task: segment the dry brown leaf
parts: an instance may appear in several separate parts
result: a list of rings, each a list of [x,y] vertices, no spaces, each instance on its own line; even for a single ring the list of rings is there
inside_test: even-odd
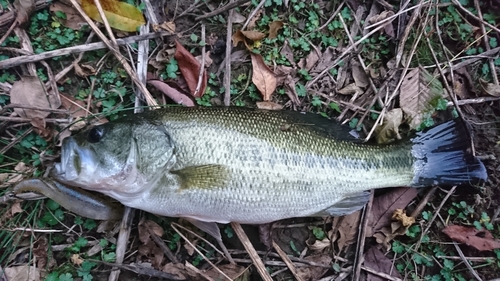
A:
[[[61,93],[61,103],[63,108],[67,110],[72,118],[73,122],[69,129],[70,131],[74,131],[82,129],[87,123],[83,120],[87,117],[86,106],[84,102],[76,99],[72,96]],[[58,137],[62,140],[64,138]]]
[[[378,272],[384,273],[390,276],[397,278],[402,279],[402,277],[397,270],[394,269],[392,260],[385,256],[376,246],[373,246],[367,250],[364,255],[364,266],[372,269]],[[388,279],[382,278],[369,272],[368,271],[366,281],[384,281]]]
[[[42,280],[40,274],[40,269],[34,266],[23,265],[21,266],[17,266],[5,268],[4,271],[5,275],[9,281],[38,281]]]
[[[323,276],[329,269],[324,267],[312,266],[302,266],[296,268],[298,275],[304,280],[312,280],[312,281],[321,279]],[[304,260],[324,265],[325,266],[330,266],[332,261],[331,256],[327,253],[323,253],[325,254],[312,255],[305,257]]]
[[[352,84],[349,84],[343,88],[337,91],[339,93],[343,95],[352,95],[356,93],[362,94],[360,93],[364,92],[354,83],[350,83]]]
[[[35,117],[33,119],[32,117],[30,124],[33,126],[36,133],[45,139],[50,140],[53,136],[53,130],[49,128],[48,128],[46,123],[45,118]]]
[[[74,30],[79,30],[85,25],[87,25],[87,23],[83,18],[73,6],[68,5],[62,1],[58,1],[51,4],[50,9],[51,12],[55,12],[59,11],[64,13],[66,15],[65,19],[58,18],[64,26],[70,28]]]
[[[181,104],[190,107],[195,106],[195,102],[186,94],[188,93],[183,93],[180,91],[170,86],[166,83],[162,81],[158,80],[149,80],[146,82],[162,92],[171,99],[178,104]]]
[[[256,104],[257,108],[267,110],[282,110],[283,108],[284,107],[280,104],[278,104],[273,102],[267,101],[263,101],[265,102],[256,102]]]
[[[55,96],[50,94],[47,96],[45,90],[38,77],[25,76],[19,81],[14,82],[11,89],[10,94],[11,103],[18,104],[26,106],[35,107],[46,109],[56,109],[60,106],[60,102]],[[51,112],[19,108],[15,108],[14,110],[20,117],[32,118],[36,117],[43,118],[47,117]]]
[[[307,55],[305,59],[303,57],[299,63],[299,67],[308,71],[310,71],[315,65],[319,60],[319,56],[317,51],[315,50],[313,50]]]
[[[249,280],[249,277],[250,273],[247,269],[246,267],[234,264],[223,264],[225,265],[220,265],[219,264],[218,269],[231,278],[232,280],[239,281]],[[212,277],[214,281],[215,280],[226,280],[226,279],[217,269],[213,268],[211,268],[211,269],[205,272],[207,276]]]
[[[370,18],[369,21],[372,24],[378,22],[379,22],[394,15],[394,12],[392,11],[383,11],[383,12]],[[384,27],[384,32],[388,35],[393,38],[395,37],[394,29],[391,21],[387,22]]]
[[[407,73],[401,85],[400,92],[400,106],[404,113],[411,119],[410,126],[413,129],[417,129],[423,121],[424,115],[433,109],[431,102],[438,97],[442,97],[443,93],[443,87],[440,81],[432,76],[429,72],[422,67],[418,67]]]
[[[77,75],[84,78],[90,76],[95,75],[97,71],[96,70],[95,68],[90,65],[84,64],[81,65],[79,64],[75,61],[73,64],[74,70],[76,75]]]
[[[491,233],[487,229],[478,230],[474,227],[470,227],[455,225],[448,225],[441,231],[453,240],[458,242],[463,243],[476,249],[480,251],[491,251],[495,249],[500,249],[500,240],[495,239]]]
[[[170,274],[175,275],[179,277],[179,279],[187,279],[186,273],[186,269],[183,263],[167,263],[162,267],[162,271]]]
[[[235,47],[241,42],[243,42],[247,49],[250,50],[253,48],[252,45],[254,42],[263,39],[265,36],[265,34],[261,32],[255,31],[246,31],[238,30],[232,35],[233,45]]]
[[[281,28],[283,28],[284,24],[282,21],[274,21],[269,24],[269,33],[268,38],[271,39],[276,38],[278,33]]]
[[[376,136],[376,140],[378,144],[387,144],[395,141],[401,139],[399,132],[399,127],[403,120],[403,111],[399,108],[395,108],[387,112],[384,116],[384,120],[382,126],[377,127],[375,131]]]
[[[163,23],[157,26],[157,30],[162,29],[173,34],[175,34],[176,29],[176,25],[175,22],[163,22]]]
[[[369,80],[367,75],[360,64],[358,63],[353,63],[352,68],[352,75],[355,82],[355,85],[361,88],[364,88],[368,86],[369,84]]]
[[[252,67],[253,70],[252,81],[263,96],[263,101],[269,101],[273,92],[276,88],[277,82],[275,75],[269,68],[265,63],[261,55],[257,54],[251,53]]]
[[[485,80],[481,78],[479,80],[481,89],[484,93],[491,96],[498,97],[500,96],[500,85],[489,83]]]
[[[295,67],[296,65],[294,57],[292,48],[289,45],[289,44],[288,40],[285,40],[284,44],[280,52],[290,63],[293,66],[291,67]]]
[[[193,55],[180,44],[179,41],[176,41],[176,51],[174,56],[178,63],[179,69],[183,76],[190,90],[191,95],[193,95],[196,99],[204,95],[207,84],[207,75],[205,70],[203,69],[202,79],[200,89],[196,93],[196,88],[198,84],[199,75],[201,67],[200,63],[195,59]]]
[[[211,52],[209,51],[208,50],[205,54],[205,56],[201,55],[199,55],[195,57],[196,59],[200,64],[201,65],[203,57],[204,57],[205,62],[204,65],[205,68],[209,68],[213,62],[213,61],[210,55]]]
[[[315,240],[313,244],[311,244],[307,243],[309,249],[314,252],[321,252],[326,248],[330,247],[331,245],[331,241],[327,238],[326,238],[322,240]]]
[[[247,19],[244,16],[237,12],[238,11],[233,10],[232,17],[231,16],[232,23],[242,23]]]
[[[392,219],[392,215],[396,209],[403,209],[407,206],[409,202],[415,198],[418,193],[417,189],[409,187],[400,187],[392,190],[380,196],[374,198],[373,203],[372,212],[368,219],[368,223],[366,232],[366,236],[369,237],[378,231],[383,227],[389,225]]]
[[[357,236],[357,230],[358,230],[361,213],[359,210],[355,212],[350,214],[346,216],[344,216],[338,229],[339,235],[337,242],[340,251],[346,247],[354,242]]]

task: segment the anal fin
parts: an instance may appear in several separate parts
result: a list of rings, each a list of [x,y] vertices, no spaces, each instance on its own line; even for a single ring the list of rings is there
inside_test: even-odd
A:
[[[343,216],[354,212],[360,209],[365,206],[368,201],[370,197],[370,191],[362,191],[364,192],[355,193],[347,195],[345,198],[324,210],[314,215],[317,216]]]

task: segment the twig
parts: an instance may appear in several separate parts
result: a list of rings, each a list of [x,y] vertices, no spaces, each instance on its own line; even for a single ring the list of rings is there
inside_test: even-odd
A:
[[[220,8],[213,11],[197,17],[196,16],[195,21],[199,21],[206,18],[212,17],[219,14],[231,9],[238,7],[248,2],[250,2],[250,0],[238,0],[234,2],[231,2],[228,4]]]
[[[337,14],[339,14],[343,7],[345,2],[342,1],[339,6],[333,13],[327,21],[320,27],[313,31],[316,32],[321,31],[323,29],[328,26],[329,23],[334,20],[335,16],[336,18]]]
[[[234,11],[232,9],[229,11],[229,15],[227,21],[226,47],[225,54],[225,62],[224,85],[225,89],[224,100],[224,105],[229,107],[231,99],[231,90],[230,86],[231,82],[231,62],[232,40],[232,19]],[[231,0],[229,1],[235,1]]]
[[[187,280],[183,278],[180,278],[176,275],[175,275],[161,271],[155,269],[150,267],[144,267],[139,264],[124,265],[122,264],[114,263],[110,263],[99,260],[88,259],[88,261],[99,263],[113,267],[120,268],[120,269],[130,271],[140,275],[144,275],[149,277],[149,278],[153,277],[160,278],[163,280]]]
[[[403,281],[402,279],[395,277],[392,276],[382,272],[379,272],[371,268],[365,266],[361,266],[362,269],[373,274],[386,279],[393,281]],[[358,279],[354,279],[352,280],[356,280]]]
[[[416,218],[415,217],[419,216],[419,215],[430,200],[430,199],[434,194],[437,189],[437,186],[433,186],[426,194],[424,198],[422,198],[417,206],[410,215],[410,217]]]
[[[209,246],[219,253],[222,256],[226,255],[213,244],[203,237],[199,235],[195,232],[179,224],[173,222],[172,224],[175,224],[175,226],[180,228],[188,232],[192,235],[197,237],[199,239],[206,243]]]
[[[264,264],[261,259],[258,255],[250,241],[239,223],[232,222],[231,225],[236,234],[251,258],[255,267],[256,267],[259,274],[264,281],[272,281],[271,277],[265,268]]]
[[[93,43],[70,47],[46,52],[39,54],[33,54],[7,59],[0,62],[0,69],[5,69],[31,62],[36,62],[54,57],[95,50],[103,49],[107,47],[105,43],[101,42]],[[158,32],[156,33],[151,33],[143,35],[138,35],[116,40],[118,45],[123,45],[132,43],[136,43],[138,41],[147,40],[164,36],[171,35],[167,32]]]
[[[6,121],[18,123],[28,123],[32,121],[32,119],[31,118],[15,117],[0,116],[0,121]],[[47,118],[43,120],[48,123],[69,123],[69,119],[51,118]]]
[[[302,277],[299,275],[294,265],[290,259],[286,254],[273,239],[272,244],[273,248],[274,248],[281,258],[285,263],[288,268],[297,281],[303,281]]]
[[[478,281],[482,281],[481,277],[478,274],[470,264],[469,262],[464,255],[462,251],[456,242],[453,241],[453,245],[454,245],[459,255],[471,273]]]
[[[469,261],[485,262],[489,262],[495,260],[495,258],[493,257],[473,257],[449,256],[436,256],[436,258],[442,259],[457,260],[461,260],[465,259]]]
[[[266,0],[261,0],[261,1],[256,7],[249,15],[246,21],[241,29],[241,30],[245,30],[249,23],[258,11],[259,10],[261,9],[264,4],[265,4]]]
[[[157,235],[156,234],[151,228],[147,227],[146,228],[150,236],[156,244],[157,245],[160,247],[168,259],[174,263],[179,263],[179,261],[175,255],[173,253],[166,245],[162,239]]]
[[[116,254],[116,264],[122,264],[124,259],[125,253],[127,249],[127,245],[129,238],[133,219],[135,211],[135,209],[125,206],[122,220],[120,226],[120,231],[118,235],[115,254]],[[121,270],[113,270],[108,277],[108,281],[113,281],[118,280],[119,275]]]
[[[374,193],[373,189],[371,191],[370,197],[367,204],[364,208],[362,215],[361,221],[359,227],[358,242],[356,248],[356,253],[354,265],[353,270],[353,280],[359,280],[361,272],[362,264],[364,260],[363,255],[365,241],[366,235],[366,231],[368,223],[368,218],[372,208]]]
[[[206,43],[205,24],[201,22],[201,41],[204,43],[202,47],[202,53],[201,62],[197,84],[195,90],[193,94],[193,96],[197,96],[199,91],[200,91],[201,84],[202,84],[205,71],[206,48],[206,46],[205,41]]]
[[[331,268],[331,266],[318,263],[299,258],[300,257],[289,256],[290,260],[294,262],[302,263],[314,266],[320,267]],[[278,258],[281,256],[276,253],[264,251],[256,251],[257,254],[262,256],[269,257],[274,257]],[[233,255],[244,254],[248,254],[248,252],[244,250],[232,250],[230,251]],[[351,261],[340,256],[332,255],[334,259],[346,263]]]

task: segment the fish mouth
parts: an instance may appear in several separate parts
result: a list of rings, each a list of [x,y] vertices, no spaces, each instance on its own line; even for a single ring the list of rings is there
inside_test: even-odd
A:
[[[61,162],[55,164],[51,174],[56,178],[65,181],[70,181],[76,179],[80,175],[82,163],[81,154],[89,154],[83,152],[71,136],[63,141],[63,144],[61,150]]]

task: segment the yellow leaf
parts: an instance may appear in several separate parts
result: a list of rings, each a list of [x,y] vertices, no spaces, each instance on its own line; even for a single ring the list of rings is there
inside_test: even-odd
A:
[[[116,29],[128,32],[135,32],[140,26],[146,24],[142,13],[139,9],[134,6],[127,3],[111,0],[99,0],[102,6],[105,14],[110,26]],[[93,0],[82,0],[82,7],[89,17],[99,22],[103,22],[95,5]]]

